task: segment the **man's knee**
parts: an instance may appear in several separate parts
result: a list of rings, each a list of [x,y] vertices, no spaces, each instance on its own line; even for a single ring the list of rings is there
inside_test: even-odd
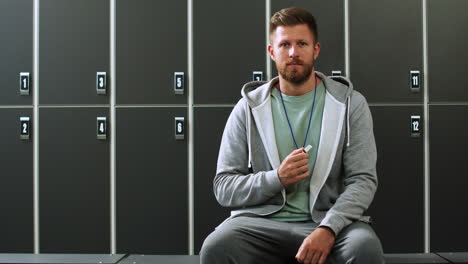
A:
[[[201,263],[228,263],[230,258],[236,255],[236,250],[239,246],[240,241],[238,232],[234,229],[221,228],[216,230],[209,235],[205,240],[200,251]]]
[[[335,250],[335,259],[340,260],[335,263],[347,263],[364,264],[368,263],[375,264],[384,263],[382,246],[380,240],[370,226],[361,222],[356,222],[345,229],[338,239]],[[334,264],[334,261],[330,262]]]
[[[355,250],[356,254],[356,259],[355,263],[374,263],[378,264],[380,263],[384,263],[382,246],[380,241],[373,231],[372,233],[366,235],[359,240],[356,246],[357,246]]]

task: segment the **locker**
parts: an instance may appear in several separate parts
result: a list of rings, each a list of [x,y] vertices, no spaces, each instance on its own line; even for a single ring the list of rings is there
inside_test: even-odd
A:
[[[448,252],[467,251],[466,240],[468,236],[468,229],[466,225],[466,220],[468,216],[467,204],[466,187],[468,183],[466,176],[466,165],[468,161],[466,150],[468,147],[466,132],[468,128],[466,120],[468,113],[468,105],[430,105],[430,180],[430,236],[431,246],[430,250],[434,252]]]
[[[58,0],[41,0],[39,8],[40,15],[39,44],[39,72],[40,76],[39,83],[41,88],[40,99],[40,104],[109,104],[109,91],[106,95],[97,93],[97,72],[109,72],[109,58],[110,34],[109,1],[104,0],[90,1]]]
[[[344,1],[321,1],[313,0],[314,1],[299,0],[289,1],[273,0],[271,2],[271,15],[283,8],[294,6],[304,8],[313,14],[316,19],[318,29],[319,41],[321,44],[321,50],[315,66],[315,70],[322,72],[327,75],[331,75],[332,71],[341,71],[343,76],[345,74],[344,57],[345,46],[344,39]],[[272,77],[277,76],[278,75],[275,64],[272,60]]]
[[[0,105],[32,105],[32,88],[29,96],[25,96],[20,95],[20,72],[29,72],[32,77],[33,49],[33,0],[4,0],[0,2],[0,36],[1,34],[0,49]]]
[[[117,252],[135,254],[174,254],[183,255],[188,253],[188,162],[187,129],[185,133],[185,139],[176,139],[176,132],[175,117],[185,117],[185,128],[187,128],[187,108],[177,107],[163,107],[161,108],[118,108],[116,124],[116,182],[117,224]]]
[[[220,144],[225,125],[229,115],[232,111],[232,107],[196,107],[194,110],[194,142],[194,179],[194,197],[195,253],[198,254],[203,244],[204,239],[214,230],[214,228],[230,215],[230,209],[221,207],[214,196],[213,189],[213,180],[216,173],[216,167]]]
[[[468,73],[468,56],[465,49],[468,45],[468,38],[466,34],[468,30],[468,21],[464,11],[468,9],[468,1],[456,0],[439,1],[427,0],[428,34],[428,66],[430,74],[428,75],[429,83],[429,94],[431,102],[464,101],[468,101],[468,94],[466,91],[466,84],[465,77]]]
[[[350,73],[355,89],[365,94],[368,101],[373,103],[408,102],[422,102],[423,97],[422,76],[423,72],[422,59],[423,55],[422,32],[422,2],[401,0],[392,1],[355,0],[349,1],[350,35]],[[421,74],[417,83],[420,87],[419,92],[412,92],[410,86],[411,70],[419,70]]]
[[[0,177],[0,209],[3,217],[0,218],[0,232],[2,235],[0,242],[0,252],[7,253],[33,252],[33,148],[33,139],[27,140],[20,139],[20,117],[32,117],[32,109],[20,108],[13,109],[0,109],[0,122],[3,126],[0,130],[0,168],[2,168],[2,177]]]
[[[109,140],[98,140],[97,117],[108,117],[110,111],[106,108],[40,108],[39,174],[40,186],[39,192],[40,200],[40,253],[110,253],[110,152]]]
[[[207,104],[236,103],[241,96],[240,91],[242,86],[247,82],[253,80],[253,71],[265,71],[266,51],[265,20],[265,1],[250,1],[246,0],[232,1],[202,0],[197,2],[193,7],[193,31],[195,32],[193,48],[194,56],[194,83],[195,89],[194,100],[195,104]]]
[[[117,104],[163,104],[174,103],[181,104],[186,103],[187,83],[186,81],[184,94],[175,94],[174,89],[174,72],[187,72],[187,1],[180,0],[174,1],[130,0],[117,0],[116,5],[117,19],[116,50],[117,62],[116,66],[118,87],[117,94]]]
[[[385,253],[415,253],[424,251],[424,173],[423,164],[424,138],[422,129],[419,137],[411,137],[411,116],[419,115],[423,121],[423,106],[371,106],[374,123],[374,130],[378,154],[377,169],[379,184],[374,200],[367,212],[373,219],[372,226],[381,240]]]

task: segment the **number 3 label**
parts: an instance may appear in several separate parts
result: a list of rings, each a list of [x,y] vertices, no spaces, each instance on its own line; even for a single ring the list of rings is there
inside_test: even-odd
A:
[[[96,77],[96,88],[97,94],[106,94],[107,90],[106,83],[106,72],[97,72]]]

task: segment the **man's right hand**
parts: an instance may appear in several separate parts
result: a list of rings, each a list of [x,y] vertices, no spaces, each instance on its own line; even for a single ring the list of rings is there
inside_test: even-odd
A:
[[[302,180],[307,178],[309,175],[309,157],[308,153],[303,152],[304,147],[293,151],[284,159],[279,168],[278,171],[279,180],[283,185],[286,188]]]

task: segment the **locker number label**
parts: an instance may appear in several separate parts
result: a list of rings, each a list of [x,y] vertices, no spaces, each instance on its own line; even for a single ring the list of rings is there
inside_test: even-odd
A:
[[[30,138],[30,118],[28,117],[20,117],[20,138],[24,140],[26,140]]]
[[[410,84],[411,92],[419,92],[420,90],[420,71],[415,70],[411,70],[413,71],[410,71]]]
[[[419,116],[411,116],[411,125],[410,123],[411,129],[411,136],[415,137],[419,137],[421,132],[421,117]]]
[[[175,72],[174,75],[174,90],[175,94],[184,94],[184,73],[182,72]]]
[[[107,138],[107,118],[105,117],[97,117],[97,139],[103,140]]]
[[[331,76],[342,76],[342,72],[338,70],[334,70],[333,72],[332,70]]]
[[[97,72],[96,77],[96,88],[97,94],[106,94],[107,90],[107,76],[106,72]]]
[[[185,124],[184,117],[176,117],[175,120],[175,137],[177,140],[184,139],[185,131]]]
[[[263,72],[261,71],[254,71],[253,74],[253,80],[256,81],[263,81]]]
[[[28,72],[21,72],[20,75],[20,94],[23,95],[29,95],[30,87],[30,73]]]

